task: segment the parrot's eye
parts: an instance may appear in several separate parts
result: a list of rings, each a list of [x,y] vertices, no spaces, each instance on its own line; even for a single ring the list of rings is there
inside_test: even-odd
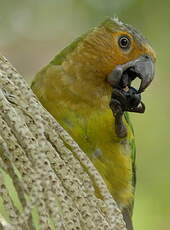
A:
[[[120,47],[123,49],[128,50],[126,49],[130,48],[130,39],[126,36],[121,36],[118,41]]]

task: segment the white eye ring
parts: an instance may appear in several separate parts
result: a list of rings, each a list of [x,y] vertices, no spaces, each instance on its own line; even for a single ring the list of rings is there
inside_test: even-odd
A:
[[[125,35],[123,36],[121,36],[118,41],[118,43],[120,47],[121,48],[125,50],[129,49],[130,47],[130,43],[131,45],[130,39]]]

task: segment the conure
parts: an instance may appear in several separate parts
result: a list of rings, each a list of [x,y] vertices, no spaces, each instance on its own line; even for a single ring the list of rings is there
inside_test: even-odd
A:
[[[120,21],[116,18],[108,18],[103,23],[87,32],[74,41],[55,56],[53,60],[38,73],[32,83],[32,89],[43,105],[69,133],[88,156],[102,176],[110,192],[122,211],[128,230],[133,229],[132,224],[132,213],[134,197],[135,183],[135,141],[132,126],[127,111],[144,112],[144,104],[141,102],[140,95],[152,81],[154,74],[154,65],[156,58],[155,53],[147,41],[135,28]],[[139,89],[135,89],[130,85],[137,76],[141,81]],[[96,190],[97,196],[102,199],[101,194]]]

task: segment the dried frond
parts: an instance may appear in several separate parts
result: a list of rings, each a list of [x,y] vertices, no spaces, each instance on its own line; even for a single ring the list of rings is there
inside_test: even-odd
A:
[[[61,230],[87,230],[91,229],[102,230],[106,229],[109,230],[125,230],[125,224],[123,220],[122,215],[115,202],[112,198],[102,178],[86,155],[68,134],[42,106],[30,89],[25,81],[22,77],[3,56],[0,59],[0,211],[1,215],[0,220],[0,229],[33,230],[39,229],[44,230],[50,230],[54,229]],[[95,196],[96,187],[100,192],[104,199],[100,199]]]

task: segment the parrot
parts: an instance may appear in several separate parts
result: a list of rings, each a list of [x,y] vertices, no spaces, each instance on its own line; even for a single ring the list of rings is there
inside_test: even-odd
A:
[[[145,37],[132,26],[121,21],[116,17],[110,17],[105,19],[102,23],[88,31],[74,40],[62,50],[44,67],[37,73],[32,82],[31,88],[42,104],[71,136],[77,143],[85,153],[99,172],[106,184],[108,189],[121,211],[128,230],[133,230],[132,218],[136,180],[136,168],[135,164],[136,152],[135,140],[133,128],[131,121],[129,117],[129,112],[138,112],[143,113],[145,109],[144,103],[141,100],[141,95],[150,84],[154,77],[156,56],[155,52]],[[131,86],[136,78],[140,79],[140,85],[138,90]],[[102,199],[100,192],[96,189],[96,196],[100,199]]]

